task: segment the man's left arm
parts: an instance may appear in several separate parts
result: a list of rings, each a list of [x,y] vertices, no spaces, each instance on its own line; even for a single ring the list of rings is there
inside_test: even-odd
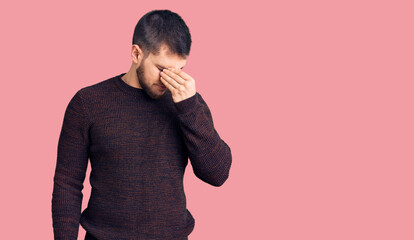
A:
[[[217,187],[222,185],[227,179],[229,175],[230,168],[232,161],[232,157],[230,148],[220,137],[214,126],[212,116],[208,106],[200,94],[197,91],[196,94],[191,97],[175,103],[178,113],[178,117],[186,146],[188,150],[188,154],[193,168],[194,173],[197,177],[205,182]]]

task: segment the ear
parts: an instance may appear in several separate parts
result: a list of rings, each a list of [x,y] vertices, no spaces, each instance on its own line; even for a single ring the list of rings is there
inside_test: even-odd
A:
[[[132,45],[131,55],[132,61],[139,66],[144,57],[143,51],[142,50],[139,45],[135,44]]]

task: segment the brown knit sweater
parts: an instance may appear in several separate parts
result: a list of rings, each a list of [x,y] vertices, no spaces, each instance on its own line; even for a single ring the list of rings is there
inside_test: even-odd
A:
[[[56,165],[52,198],[52,211],[54,238],[76,240],[78,236],[79,224],[89,233],[100,240],[126,240],[185,239],[194,229],[195,221],[192,215],[186,207],[186,198],[183,186],[183,176],[189,158],[195,175],[203,181],[213,186],[221,186],[228,177],[232,161],[231,150],[215,130],[211,113],[206,103],[198,92],[193,96],[177,103],[173,102],[169,89],[158,101],[150,98],[143,89],[133,87],[124,82],[121,78],[125,73],[119,75],[79,90],[70,101],[66,109],[58,144]],[[92,188],[87,208],[81,213],[82,200],[83,196],[82,191],[89,158],[91,163],[90,183]]]

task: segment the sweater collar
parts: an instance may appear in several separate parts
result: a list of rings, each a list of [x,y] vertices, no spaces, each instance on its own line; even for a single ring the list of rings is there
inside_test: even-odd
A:
[[[123,76],[127,73],[121,73],[121,74],[115,77],[115,82],[116,84],[120,89],[128,94],[133,95],[146,95],[145,91],[143,89],[134,87],[128,84],[122,80],[122,76]]]

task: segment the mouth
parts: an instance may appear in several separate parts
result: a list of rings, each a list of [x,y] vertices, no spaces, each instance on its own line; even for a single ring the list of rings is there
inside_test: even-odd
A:
[[[158,85],[160,84],[156,85],[161,89],[163,90],[167,88],[166,87],[165,85]]]

